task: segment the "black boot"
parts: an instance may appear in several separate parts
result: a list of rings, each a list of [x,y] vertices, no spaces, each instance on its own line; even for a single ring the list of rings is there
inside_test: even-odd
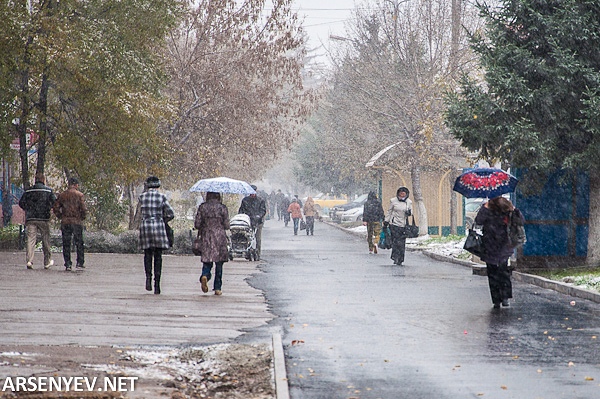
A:
[[[153,254],[151,250],[147,249],[146,251],[145,249],[144,260],[144,266],[146,278],[146,285],[145,289],[148,291],[152,291],[152,266]]]
[[[157,295],[161,293],[160,287],[160,283],[162,271],[162,257],[163,256],[159,255],[154,257],[154,294],[158,294]],[[156,250],[159,251],[161,250]]]

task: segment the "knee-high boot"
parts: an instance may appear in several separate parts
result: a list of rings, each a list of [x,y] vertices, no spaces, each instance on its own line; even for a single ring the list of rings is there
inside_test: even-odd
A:
[[[162,269],[162,257],[160,251],[157,256],[157,254],[155,254],[154,263],[154,294],[159,294],[161,293],[160,284]],[[161,250],[156,250],[159,251]]]
[[[144,264],[146,280],[146,284],[145,288],[148,292],[152,290],[152,254],[151,250],[146,249],[145,251],[144,258]]]

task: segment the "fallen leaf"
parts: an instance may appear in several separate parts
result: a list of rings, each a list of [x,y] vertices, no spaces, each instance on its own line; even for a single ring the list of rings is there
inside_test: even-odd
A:
[[[592,339],[597,339],[597,336],[593,335],[595,336],[592,336]]]
[[[292,340],[291,343],[292,346],[300,344],[303,344],[304,342],[304,340]]]
[[[572,367],[576,365],[571,361],[568,363],[568,367]]]
[[[519,359],[519,357],[520,356],[517,355],[513,356],[513,359]]]
[[[537,370],[538,373],[542,373],[542,370],[540,369]]]
[[[586,376],[585,379],[587,381],[592,381],[595,379],[592,377]]]
[[[508,387],[504,385],[503,386],[502,384],[501,389],[506,390],[508,389]]]
[[[484,393],[477,393],[477,396],[484,396]]]

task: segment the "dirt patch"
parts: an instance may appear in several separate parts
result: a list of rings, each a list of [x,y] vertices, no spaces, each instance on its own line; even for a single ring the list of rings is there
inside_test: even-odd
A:
[[[268,399],[275,398],[272,351],[269,345],[218,344],[220,345],[177,348],[131,348],[56,346],[41,347],[33,346],[14,348],[0,347],[0,399],[16,398],[41,399],[46,398],[131,398],[159,398]],[[33,377],[36,382],[42,379],[57,379],[61,377],[79,377],[89,382],[95,377],[97,383],[94,388],[76,392],[64,389],[43,392],[13,391],[5,388],[8,378],[12,384],[17,377]],[[134,381],[133,388],[122,392],[97,388],[106,378],[112,381],[120,377],[128,382]]]

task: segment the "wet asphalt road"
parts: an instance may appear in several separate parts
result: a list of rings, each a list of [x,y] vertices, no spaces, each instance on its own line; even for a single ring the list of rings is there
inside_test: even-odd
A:
[[[363,239],[323,223],[316,223],[314,236],[293,235],[291,227],[285,228],[282,222],[271,220],[265,224],[263,235],[263,273],[253,276],[249,281],[254,287],[264,290],[270,311],[278,316],[269,326],[249,331],[251,336],[275,329],[282,331],[291,399],[382,398],[452,398],[586,399],[600,398],[600,304],[577,299],[531,285],[514,282],[514,297],[509,308],[493,310],[486,278],[473,275],[470,268],[434,260],[418,252],[408,252],[404,266],[392,266],[388,250],[371,256]]]

